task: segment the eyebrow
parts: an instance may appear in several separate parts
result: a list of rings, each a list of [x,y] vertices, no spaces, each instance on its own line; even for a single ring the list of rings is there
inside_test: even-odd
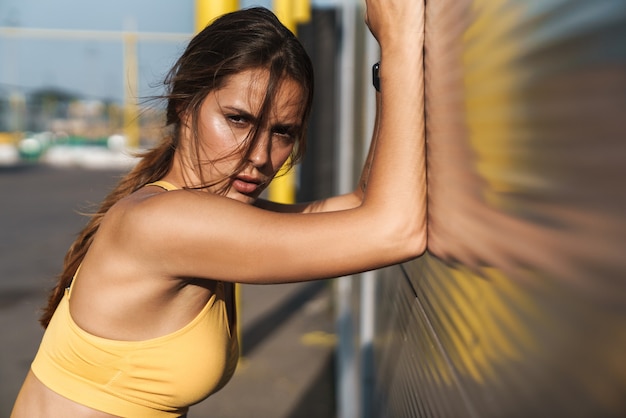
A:
[[[258,123],[258,117],[252,114],[248,111],[235,106],[225,106],[222,108],[228,111],[234,112],[250,120],[254,124]],[[296,131],[300,129],[300,123],[279,123],[272,125],[272,129],[281,129],[293,131]]]
[[[252,122],[257,123],[258,121],[258,117],[252,114],[248,111],[234,106],[224,106],[223,109],[233,112],[234,112],[248,119]]]

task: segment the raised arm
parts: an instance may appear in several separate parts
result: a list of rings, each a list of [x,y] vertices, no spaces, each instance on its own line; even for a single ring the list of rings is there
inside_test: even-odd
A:
[[[422,254],[426,245],[426,197],[423,107],[423,2],[413,0],[367,0],[367,22],[381,46],[381,86],[378,127],[359,187],[350,198],[356,203],[350,208],[318,213],[278,213],[262,209],[209,193],[186,190],[156,193],[144,198],[122,201],[111,213],[112,223],[120,227],[103,229],[101,239],[109,242],[111,263],[122,258],[141,265],[136,267],[138,272],[153,269],[151,275],[169,277],[192,277],[251,283],[269,283],[298,281],[337,276],[368,270],[408,260]]]
[[[423,2],[413,0],[397,1],[371,0],[367,2],[367,23],[381,47],[381,63],[380,67],[381,93],[379,131],[364,199],[364,206],[370,205],[384,207],[390,214],[409,211],[413,214],[413,218],[424,227],[426,211],[426,190],[424,120],[423,31]]]

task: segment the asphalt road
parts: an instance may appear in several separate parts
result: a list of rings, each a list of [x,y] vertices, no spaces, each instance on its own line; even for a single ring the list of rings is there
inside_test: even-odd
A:
[[[39,165],[33,166],[24,165],[9,167],[0,167],[0,328],[3,342],[0,346],[0,416],[7,416],[36,351],[43,331],[37,323],[38,313],[44,303],[47,292],[53,284],[55,275],[59,273],[65,253],[77,233],[88,219],[78,212],[89,212],[114,185],[122,173],[118,171],[92,171],[81,169],[58,169]]]
[[[77,168],[54,168],[46,166],[0,167],[0,330],[2,341],[0,345],[0,417],[8,416],[17,393],[38,347],[42,332],[37,322],[38,312],[44,303],[47,292],[61,268],[64,253],[88,218],[78,213],[93,211],[98,203],[115,184],[122,172],[113,170],[89,170]],[[189,418],[209,417],[230,418],[246,417],[297,418],[334,416],[333,335],[332,310],[330,304],[330,282],[313,282],[292,285],[242,286],[242,360],[234,377],[225,389],[190,410]]]

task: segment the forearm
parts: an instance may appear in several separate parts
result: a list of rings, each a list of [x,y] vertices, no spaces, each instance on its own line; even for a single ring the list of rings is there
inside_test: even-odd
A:
[[[379,132],[380,108],[381,95],[378,91],[376,94],[376,112],[372,138],[370,142],[368,153],[360,177],[357,188],[354,192],[354,195],[361,201],[362,201],[366,190],[369,178],[373,159]]]
[[[379,129],[372,150],[372,158],[366,179],[368,192],[365,196],[381,200],[399,194],[404,195],[403,190],[419,190],[423,188],[425,157],[423,79],[422,49],[413,47],[409,49],[400,49],[387,53],[383,50],[381,61],[381,81],[382,89],[381,96]]]
[[[397,28],[410,27],[402,32],[394,30],[392,20],[398,16],[384,15],[384,10],[377,10],[377,18],[382,15],[381,20],[373,22],[381,29],[375,33],[381,46],[380,76],[381,80],[380,114],[369,174],[366,178],[363,206],[374,211],[377,221],[387,223],[397,222],[389,227],[394,231],[406,231],[410,234],[425,235],[426,199],[426,190],[423,79],[423,4],[418,6],[416,1],[404,12],[413,16],[404,22],[398,22]]]

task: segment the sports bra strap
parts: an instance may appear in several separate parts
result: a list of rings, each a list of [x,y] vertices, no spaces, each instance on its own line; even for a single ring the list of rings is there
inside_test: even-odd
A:
[[[82,262],[81,262],[78,267],[72,278],[72,279],[66,289],[68,293],[68,297],[71,297],[72,288],[77,276],[79,273],[82,266]]]
[[[146,186],[155,186],[160,187],[167,191],[177,190],[179,188],[166,181],[160,180],[158,181],[146,184]]]

